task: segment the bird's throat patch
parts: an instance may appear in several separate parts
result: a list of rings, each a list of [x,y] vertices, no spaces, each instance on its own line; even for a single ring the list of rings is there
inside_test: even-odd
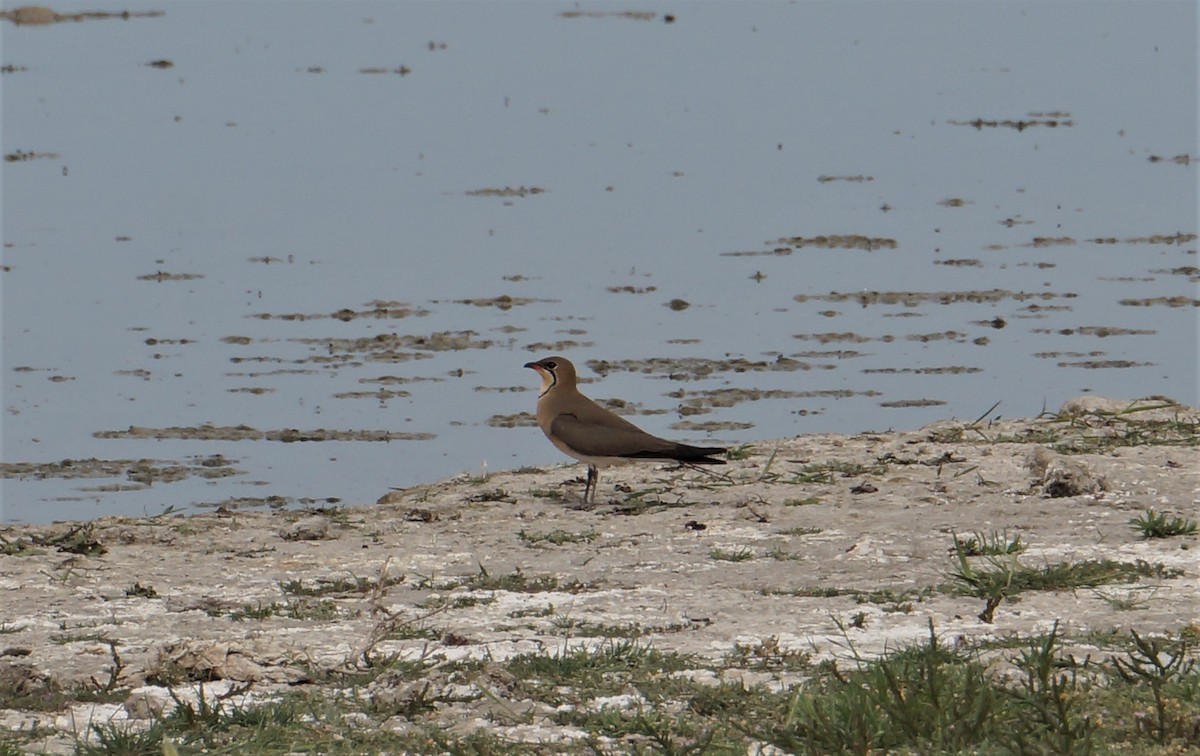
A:
[[[557,380],[555,375],[551,370],[541,369],[537,372],[541,373],[542,383],[539,394],[539,399],[547,394],[547,392],[556,385]]]

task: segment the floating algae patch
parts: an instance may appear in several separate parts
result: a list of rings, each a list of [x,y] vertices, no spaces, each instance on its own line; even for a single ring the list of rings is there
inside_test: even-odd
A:
[[[6,162],[21,162],[42,159],[57,159],[61,155],[53,152],[40,152],[16,150],[16,151],[3,155]]]
[[[959,303],[994,303],[1006,300],[1021,302],[1029,300],[1047,301],[1060,298],[1077,298],[1078,294],[1067,292],[1061,293],[1015,291],[1005,289],[944,291],[938,292],[888,291],[832,292],[825,294],[797,294],[792,299],[798,302],[815,301],[838,302],[855,302],[865,307],[872,305],[898,305],[906,307],[914,307],[927,303],[941,304],[945,305]]]
[[[1089,369],[1116,369],[1153,366],[1155,363],[1147,362],[1140,362],[1122,359],[1110,359],[1106,360],[1085,360],[1073,362],[1063,361],[1056,363],[1058,367],[1075,367]]]
[[[754,427],[753,423],[730,421],[698,421],[682,420],[671,424],[670,429],[679,431],[711,433],[722,431],[738,431],[750,429]]]
[[[1125,306],[1152,307],[1150,306],[1165,306],[1173,308],[1190,306],[1195,307],[1200,306],[1200,299],[1193,298],[1182,296],[1174,296],[1170,297],[1159,297],[1136,299],[1137,298],[1122,299],[1118,303]]]
[[[358,382],[364,384],[395,385],[400,385],[417,382],[444,382],[444,378],[435,377],[415,376],[411,377],[405,376],[384,375],[372,378],[360,378]]]
[[[916,408],[938,406],[945,405],[947,402],[939,400],[927,399],[912,399],[910,400],[899,400],[880,402],[878,406],[886,408]]]
[[[1107,353],[1103,351],[1077,352],[1075,351],[1043,351],[1033,353],[1032,356],[1038,359],[1092,359],[1105,356]]]
[[[521,306],[536,303],[553,303],[561,300],[517,297],[506,295],[501,295],[496,297],[462,299],[453,301],[454,303],[472,305],[478,307],[494,307],[504,311],[509,310],[516,306]]]
[[[44,25],[72,21],[76,22],[88,20],[147,18],[160,17],[164,15],[163,11],[155,10],[135,12],[126,10],[122,11],[92,11],[73,13],[58,13],[47,7],[35,6],[26,6],[7,11],[0,11],[0,20],[7,20],[17,25]]]
[[[385,430],[339,430],[319,429],[302,431],[295,429],[261,430],[244,425],[230,426],[203,425],[160,428],[131,426],[126,430],[96,431],[92,436],[103,439],[151,439],[249,441],[278,441],[286,443],[320,441],[364,441],[383,442],[407,440],[428,440],[437,437],[431,433],[409,433]]]
[[[1045,334],[1053,334],[1069,336],[1073,335],[1092,336],[1103,338],[1111,336],[1142,335],[1156,335],[1158,330],[1150,329],[1134,329],[1119,327],[1093,326],[1084,326],[1076,328],[1062,328],[1058,329],[1042,328],[1031,329],[1030,333]]]
[[[823,175],[819,176],[817,180],[820,183],[838,182],[838,181],[854,183],[862,183],[874,181],[874,176],[858,175],[839,176]]]
[[[1171,157],[1152,155],[1147,158],[1150,163],[1168,162],[1185,166],[1198,159],[1188,154],[1184,153]]]
[[[1096,244],[1116,244],[1120,243],[1133,244],[1155,244],[1180,245],[1197,239],[1197,234],[1191,233],[1177,233],[1173,234],[1153,234],[1148,236],[1134,237],[1123,239],[1118,239],[1114,237],[1095,238],[1087,240]]]
[[[578,341],[571,339],[567,339],[553,342],[535,342],[525,345],[523,349],[535,353],[541,353],[550,352],[555,353],[594,346],[594,342],[588,341]]]
[[[802,399],[825,398],[845,399],[855,396],[879,397],[879,392],[871,390],[857,391],[842,389],[820,390],[800,390],[728,388],[693,392],[672,392],[672,396],[686,396],[680,408],[680,413],[685,415],[698,414],[697,410],[709,411],[713,408],[725,408],[734,406],[743,402],[778,399]]]
[[[695,358],[653,358],[638,360],[588,360],[587,366],[602,376],[610,372],[634,372],[677,380],[696,380],[727,372],[743,373],[748,372],[786,372],[811,369],[811,365],[779,355],[773,360],[756,361],[743,358],[721,359]]]
[[[826,249],[859,249],[869,251],[881,249],[896,249],[898,245],[895,239],[878,237],[869,237],[862,235],[819,235],[812,237],[797,236],[778,239],[775,244],[784,245],[796,249],[811,247]]]
[[[1054,128],[1075,126],[1070,113],[1059,111],[1048,113],[1035,112],[1022,119],[992,119],[976,118],[968,121],[948,120],[947,123],[954,125],[969,126],[979,130],[986,128],[1009,128],[1020,132],[1030,128],[1037,127]]]
[[[614,293],[623,293],[640,294],[651,293],[657,291],[657,286],[637,287],[630,285],[626,285],[624,286],[611,286],[607,287],[607,291]]]
[[[124,477],[129,480],[145,484],[157,481],[170,482],[190,477],[213,479],[237,475],[245,472],[232,467],[236,462],[219,454],[215,455],[191,457],[187,462],[149,459],[128,459],[106,460],[94,458],[78,459],[66,459],[50,462],[0,462],[0,478],[67,479]]]
[[[545,193],[549,190],[538,187],[529,187],[522,186],[518,187],[488,188],[473,190],[469,190],[464,193],[468,196],[485,197],[518,197],[522,198],[527,196]]]
[[[1030,242],[1020,246],[1031,248],[1042,248],[1056,246],[1071,246],[1076,244],[1076,239],[1067,236],[1061,237],[1034,237]]]
[[[188,273],[170,273],[163,271],[156,271],[155,273],[145,274],[137,277],[137,280],[161,282],[170,281],[185,281],[202,279],[204,276],[200,274]]]
[[[223,373],[227,377],[254,378],[270,377],[282,375],[311,375],[317,372],[315,369],[307,368],[279,368],[266,371],[242,372],[233,371]],[[231,362],[237,362],[244,361],[243,358],[231,358]],[[250,358],[251,362],[255,358]]]
[[[648,21],[653,20],[657,17],[656,13],[648,11],[632,11],[628,10],[616,11],[589,11],[571,10],[569,11],[562,11],[558,14],[560,18],[574,19],[581,18],[617,18],[629,20]],[[667,14],[663,19],[670,24],[675,18]]]
[[[371,319],[401,319],[411,317],[423,317],[429,315],[431,311],[403,302],[375,300],[367,303],[364,309],[345,308],[329,313],[257,313],[246,316],[262,320],[275,320],[302,321],[316,319],[334,319],[346,322],[360,318]]]
[[[343,399],[373,399],[383,402],[397,398],[407,398],[411,396],[410,392],[402,390],[395,390],[380,388],[380,389],[369,391],[355,391],[341,392],[333,394],[334,398]]]
[[[826,333],[794,334],[793,338],[800,340],[811,341],[816,341],[821,344],[838,343],[868,343],[876,339],[853,332],[824,332]]]
[[[349,338],[326,338],[296,337],[288,341],[322,348],[329,356],[309,358],[314,361],[335,361],[359,354],[369,361],[399,362],[428,358],[435,352],[488,348],[494,345],[493,340],[476,338],[479,334],[473,331],[439,331],[428,335],[385,333],[369,337]]]
[[[860,352],[855,350],[839,349],[837,350],[811,350],[792,354],[790,357],[797,359],[824,359],[841,360],[867,356],[870,353]]]
[[[537,425],[534,415],[525,411],[506,415],[500,414],[494,415],[487,419],[486,424],[491,427],[504,428],[527,427],[533,427]]]
[[[911,334],[906,335],[905,339],[909,341],[917,341],[922,343],[926,343],[938,341],[949,341],[961,343],[966,340],[967,334],[951,330],[942,332]]]
[[[898,368],[891,367],[887,368],[865,368],[860,371],[866,374],[900,374],[923,375],[947,375],[980,373],[984,370],[978,367],[956,366],[944,366],[942,367],[930,367],[914,368],[910,367]]]
[[[769,256],[786,256],[792,254],[793,250],[789,247],[778,247],[770,250],[758,250],[742,251],[722,252],[719,256],[732,257]]]
[[[1168,269],[1152,269],[1149,273],[1156,274],[1182,276],[1188,277],[1191,281],[1195,282],[1200,279],[1200,269],[1195,266],[1182,266]]]
[[[374,66],[359,68],[357,73],[364,74],[383,74],[388,73],[397,74],[401,76],[406,76],[411,73],[411,69],[408,65],[395,66],[397,67]]]

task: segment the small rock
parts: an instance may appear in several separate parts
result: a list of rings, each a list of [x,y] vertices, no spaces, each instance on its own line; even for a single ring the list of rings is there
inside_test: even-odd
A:
[[[331,537],[329,531],[329,522],[325,517],[314,515],[295,522],[280,529],[279,534],[281,538],[288,541],[311,540],[324,540]]]
[[[1039,447],[1030,456],[1028,467],[1035,480],[1033,485],[1041,487],[1044,496],[1051,498],[1058,498],[1097,493],[1108,489],[1107,481],[1102,476],[1094,474],[1085,463],[1055,453],[1044,447]]]
[[[1126,400],[1090,395],[1085,395],[1069,399],[1064,402],[1059,411],[1063,415],[1074,416],[1097,413],[1112,414],[1124,411],[1133,403]]]
[[[159,719],[173,702],[168,694],[162,688],[148,687],[133,692],[123,705],[128,716],[132,719]]]

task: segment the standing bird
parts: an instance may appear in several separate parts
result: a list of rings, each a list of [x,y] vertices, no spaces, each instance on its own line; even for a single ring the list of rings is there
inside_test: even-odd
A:
[[[639,460],[672,460],[689,464],[717,465],[726,463],[709,455],[726,453],[726,449],[714,447],[696,447],[666,440],[649,434],[578,392],[575,366],[562,356],[553,356],[523,365],[536,371],[542,379],[537,405],[536,417],[538,425],[547,437],[558,449],[589,465],[583,504],[593,503],[598,480],[598,467],[625,464]]]

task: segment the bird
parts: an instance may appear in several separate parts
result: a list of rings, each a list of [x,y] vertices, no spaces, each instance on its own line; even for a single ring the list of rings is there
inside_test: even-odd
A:
[[[724,447],[698,447],[671,441],[649,434],[630,422],[597,404],[578,391],[576,368],[565,356],[551,356],[523,365],[536,371],[541,378],[536,413],[537,424],[553,445],[569,456],[587,463],[588,471],[583,500],[584,506],[594,503],[599,477],[598,467],[630,463],[640,460],[671,460],[694,465],[720,465],[726,462],[712,456],[728,452]]]

